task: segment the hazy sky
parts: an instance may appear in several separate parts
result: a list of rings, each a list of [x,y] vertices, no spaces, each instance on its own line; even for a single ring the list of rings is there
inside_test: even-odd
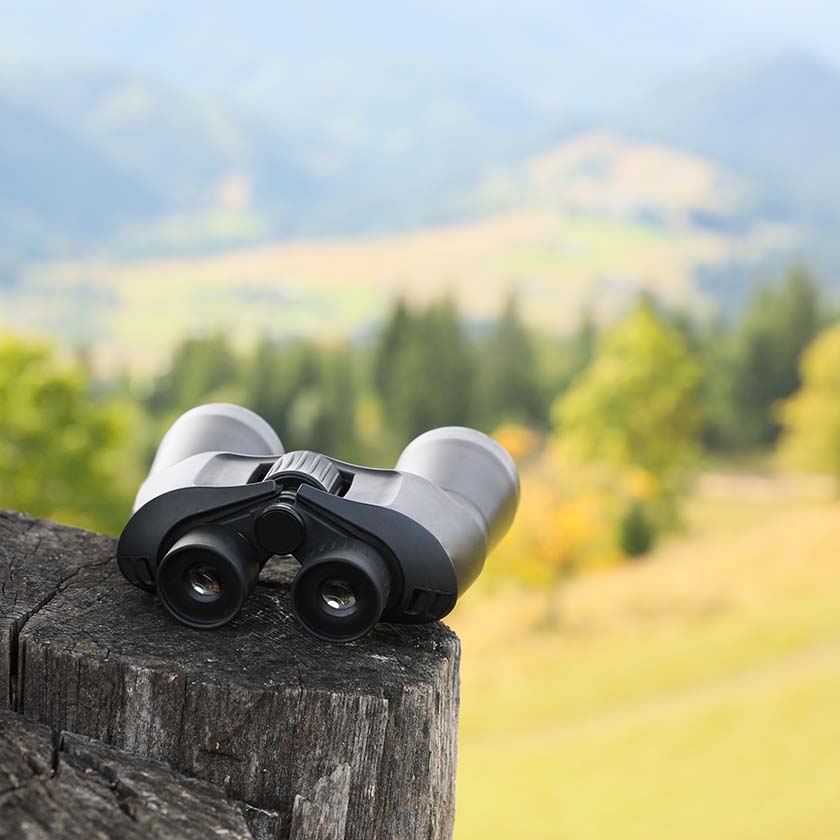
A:
[[[701,3],[682,0],[644,0],[644,4],[654,11],[679,9],[691,17],[716,20],[719,24],[737,29],[748,33],[757,40],[763,38],[770,44],[775,44],[783,48],[789,46],[818,51],[823,58],[834,61],[840,60],[840,4],[834,0],[705,0]]]
[[[840,1],[831,0],[590,0],[581,3],[558,0],[324,0],[309,3],[248,0],[217,2],[210,0],[76,0],[71,5],[64,0],[0,0],[0,62],[119,70],[259,106],[271,100],[297,113],[301,103],[292,101],[303,90],[315,109],[340,107],[349,93],[355,100],[397,101],[423,98],[414,91],[469,90],[470,97],[507,95],[547,113],[586,112],[591,107],[619,103],[680,75],[766,59],[791,50],[840,65]]]
[[[0,0],[0,39],[8,55],[34,53],[40,41],[61,52],[78,54],[79,48],[106,55],[112,47],[114,59],[132,37],[139,43],[154,34],[165,49],[166,41],[188,24],[195,41],[248,33],[255,41],[285,43],[285,32],[303,32],[315,47],[321,38],[326,46],[335,46],[342,38],[366,41],[380,33],[407,43],[448,26],[462,33],[493,33],[500,38],[528,30],[562,38],[563,33],[580,33],[585,40],[610,39],[628,23],[632,34],[640,23],[647,23],[652,38],[665,28],[685,28],[696,24],[698,41],[711,34],[733,33],[747,44],[814,49],[827,59],[840,58],[840,4],[834,0],[606,0],[573,3],[566,0],[464,0],[454,3],[449,0],[363,0],[319,0],[306,4],[260,0],[241,0],[237,3],[187,0],[174,4],[169,0],[78,0],[70,5],[64,0]]]

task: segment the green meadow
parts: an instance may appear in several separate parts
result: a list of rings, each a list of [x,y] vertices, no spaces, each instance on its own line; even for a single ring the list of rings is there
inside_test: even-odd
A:
[[[570,582],[561,594],[563,618],[558,629],[540,629],[543,594],[500,592],[465,600],[451,622],[463,639],[462,719],[459,752],[457,839],[509,837],[549,840],[619,837],[628,840],[713,838],[815,840],[840,837],[840,549],[840,506],[825,495],[780,480],[751,489],[747,477],[721,477],[695,497],[685,532],[667,543],[649,559],[606,574],[592,574]]]

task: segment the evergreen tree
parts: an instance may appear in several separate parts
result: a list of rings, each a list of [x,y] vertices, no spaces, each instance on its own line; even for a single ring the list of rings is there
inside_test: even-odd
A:
[[[387,322],[374,353],[373,371],[384,413],[383,424],[391,431],[394,442],[402,444],[424,431],[441,425],[461,425],[469,422],[473,408],[476,373],[473,354],[465,335],[457,308],[451,300],[444,300],[418,312],[409,312],[398,304]]]
[[[244,363],[245,404],[262,416],[277,430],[287,449],[311,449],[344,458],[351,458],[359,455],[356,422],[356,407],[358,395],[353,348],[347,346],[329,347],[310,341],[283,343],[263,339]]]
[[[201,403],[221,399],[241,399],[240,372],[236,355],[226,337],[221,332],[212,335],[187,339],[175,348],[168,370],[156,380],[148,401],[149,409],[159,414],[180,412]]]
[[[597,347],[598,337],[598,329],[592,313],[588,310],[584,312],[570,345],[570,363],[569,367],[570,381],[585,370],[594,358]]]
[[[625,556],[631,558],[639,558],[649,553],[655,544],[656,538],[656,527],[649,517],[643,504],[638,500],[633,500],[619,522],[619,547]]]
[[[348,460],[357,460],[359,453],[358,436],[356,422],[358,391],[352,353],[345,347],[321,348],[319,353],[313,353],[310,358],[317,359],[317,372],[314,378],[301,379],[290,399],[285,427],[293,447],[311,449]]]
[[[413,317],[403,298],[398,298],[380,331],[377,339],[374,355],[372,376],[375,388],[382,394],[389,392],[393,387],[398,373],[395,363],[403,348],[409,340],[410,331],[413,325]]]
[[[546,375],[549,393],[554,397],[566,391],[572,384],[589,366],[595,354],[598,340],[598,329],[592,313],[588,310],[583,313],[575,331],[569,338],[563,340],[554,350],[552,354],[555,359],[554,370]]]
[[[508,299],[502,312],[494,327],[481,343],[479,359],[479,424],[490,430],[505,422],[515,422],[533,426],[543,426],[547,421],[547,407],[542,388],[543,381],[535,348],[529,331],[521,317],[516,296],[512,294]]]
[[[738,415],[738,407],[733,397],[734,387],[733,379],[734,359],[735,354],[731,328],[719,314],[697,328],[699,357],[702,363],[703,375],[701,388],[704,413],[703,444],[710,451],[727,451],[733,449],[742,436],[741,425]]]
[[[776,404],[793,393],[800,385],[799,362],[802,351],[815,337],[820,327],[820,302],[817,286],[808,272],[801,267],[793,267],[779,288],[761,288],[751,301],[741,323],[735,331],[729,390],[737,422],[735,445],[758,446],[773,443],[780,429],[775,410]]]
[[[263,417],[279,432],[285,427],[290,394],[290,379],[287,363],[288,348],[283,348],[267,336],[263,336],[258,342],[250,357],[244,361],[242,374],[245,391],[245,401],[248,407]]]

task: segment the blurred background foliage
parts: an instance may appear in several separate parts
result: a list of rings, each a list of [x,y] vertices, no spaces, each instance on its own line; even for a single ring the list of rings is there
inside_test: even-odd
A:
[[[793,266],[780,280],[759,287],[741,315],[727,323],[669,307],[645,292],[604,328],[585,317],[575,332],[561,338],[526,324],[513,291],[495,320],[478,327],[465,318],[451,297],[418,306],[397,298],[382,325],[363,339],[328,342],[258,338],[247,349],[233,345],[222,330],[182,340],[159,375],[143,379],[127,369],[105,378],[96,374],[83,353],[69,354],[46,342],[7,334],[2,345],[3,455],[3,504],[117,533],[129,513],[132,490],[150,462],[162,433],[179,414],[202,401],[236,401],[258,412],[281,432],[287,449],[310,448],[353,462],[391,466],[407,441],[430,428],[446,424],[472,425],[498,437],[517,458],[526,480],[523,509],[502,560],[493,563],[489,578],[510,576],[549,587],[583,566],[647,554],[661,535],[680,526],[680,504],[704,458],[759,457],[779,444],[789,464],[833,469],[839,461],[834,402],[840,403],[840,381],[831,374],[837,344],[834,311],[821,300],[818,284],[803,266]]]
[[[840,307],[840,67],[840,7],[828,0],[710,0],[701,7],[683,0],[555,0],[290,4],[80,0],[72,9],[57,0],[0,2],[0,505],[117,535],[165,428],[183,411],[203,401],[236,401],[267,417],[289,449],[310,448],[364,464],[391,466],[409,439],[435,425],[472,424],[501,440],[520,466],[523,499],[514,527],[449,620],[463,639],[457,836],[646,840],[652,837],[826,840],[840,836],[840,716]]]

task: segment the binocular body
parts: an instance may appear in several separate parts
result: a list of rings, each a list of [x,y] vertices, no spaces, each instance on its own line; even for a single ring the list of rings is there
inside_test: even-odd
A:
[[[261,569],[271,555],[292,555],[302,564],[291,589],[292,606],[299,620],[315,636],[331,641],[348,641],[366,634],[380,619],[397,622],[426,622],[444,617],[480,572],[486,555],[510,527],[518,503],[519,485],[517,470],[506,450],[477,430],[455,427],[436,429],[417,438],[402,452],[394,471],[354,466],[311,451],[286,452],[270,425],[247,409],[225,404],[210,404],[193,409],[178,419],[163,439],[149,475],[138,493],[134,512],[118,542],[118,564],[126,579],[140,587],[157,592],[167,609],[180,621],[197,629],[219,627],[235,617],[254,588]]]

